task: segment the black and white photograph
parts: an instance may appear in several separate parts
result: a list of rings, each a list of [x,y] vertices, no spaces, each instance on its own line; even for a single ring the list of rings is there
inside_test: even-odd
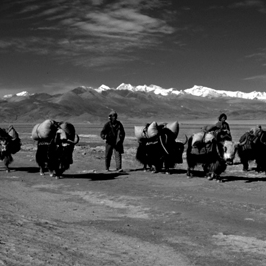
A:
[[[0,266],[266,266],[266,2],[262,0],[1,0],[0,9],[0,246]]]

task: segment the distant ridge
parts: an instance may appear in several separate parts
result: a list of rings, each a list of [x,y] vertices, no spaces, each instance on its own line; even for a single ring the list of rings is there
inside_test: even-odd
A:
[[[119,113],[119,118],[125,122],[139,124],[154,121],[173,121],[205,119],[216,119],[221,112],[225,112],[229,119],[242,120],[252,120],[265,119],[266,115],[266,92],[255,92],[248,93],[216,90],[206,87],[196,85],[191,88],[183,90],[178,90],[173,88],[165,89],[155,85],[144,85],[134,86],[123,83],[116,88],[111,88],[105,85],[96,88],[81,86],[73,89],[64,93],[53,94],[41,93],[29,93],[26,91],[12,95],[6,95],[0,99],[0,120],[3,123],[26,122],[34,123],[42,121],[45,119],[66,120],[75,122],[90,123],[101,123],[106,120],[110,110],[114,109]]]

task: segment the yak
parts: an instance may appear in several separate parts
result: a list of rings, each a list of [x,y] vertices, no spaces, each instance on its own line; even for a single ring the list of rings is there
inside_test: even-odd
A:
[[[202,165],[204,172],[206,176],[209,180],[216,179],[220,182],[221,181],[220,176],[226,169],[228,165],[232,165],[238,148],[241,143],[235,143],[230,140],[218,140],[214,134],[210,132],[211,133],[203,134],[203,138],[199,141],[195,141],[195,135],[191,136],[188,141],[188,146],[186,151],[187,167],[187,176],[192,178],[193,174],[192,170],[197,166],[195,165]]]
[[[17,153],[20,150],[21,146],[21,141],[19,137],[19,135],[13,126],[11,125],[9,128],[5,129],[0,128],[0,160],[2,160],[5,166],[6,172],[10,172],[10,170],[9,166],[13,161],[12,153],[13,154]]]
[[[158,173],[164,168],[166,174],[170,174],[170,168],[173,168],[178,162],[179,164],[183,162],[182,156],[184,149],[185,144],[187,143],[187,138],[184,143],[176,141],[175,136],[171,130],[165,127],[160,129],[158,135],[150,139],[143,139],[139,140],[139,141],[136,153],[136,160],[140,162],[140,163],[144,165],[144,171],[147,171],[149,169],[154,173]]]
[[[36,157],[36,161],[40,169],[40,175],[44,175],[45,169],[48,170],[51,177],[55,177],[57,179],[61,177],[64,172],[68,169],[73,162],[73,158],[72,158],[74,147],[79,141],[79,136],[75,132],[75,128],[71,123],[65,122],[59,122],[58,125],[58,129],[52,138],[47,140],[43,139],[38,140],[37,146]]]
[[[243,165],[243,171],[248,171],[249,169],[249,162],[251,161],[255,161],[256,165],[256,169],[254,169],[258,172],[266,172],[265,158],[266,154],[266,131],[262,130],[260,126],[257,128],[252,129],[241,136],[239,140],[240,143],[245,143],[238,150],[238,155],[240,159],[240,161]]]

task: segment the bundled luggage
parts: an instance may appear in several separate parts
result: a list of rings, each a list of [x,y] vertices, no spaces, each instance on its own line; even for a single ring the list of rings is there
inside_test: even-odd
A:
[[[200,155],[204,155],[212,152],[213,150],[213,140],[215,137],[213,133],[214,132],[197,132],[199,133],[195,133],[192,138],[192,147],[191,154]]]
[[[173,134],[174,138],[177,138],[179,131],[179,124],[177,121],[169,123],[166,123],[158,125],[155,121],[150,124],[148,124],[145,126],[136,126],[134,127],[135,137],[136,137],[138,141],[144,140],[151,140],[158,136],[159,133],[161,129],[166,128],[170,130]]]
[[[59,125],[60,127],[66,134],[67,139],[69,139],[73,141],[74,141],[76,133],[75,128],[71,123],[67,122],[60,122]]]
[[[155,122],[150,123],[152,124],[148,124],[145,126],[135,126],[135,135],[138,140],[146,139],[150,139],[156,137],[158,134],[158,124]]]
[[[178,121],[173,122],[169,123],[168,123],[164,126],[169,129],[174,133],[174,137],[177,138],[179,131],[179,125]]]
[[[207,143],[212,141],[214,137],[213,133],[209,132],[208,133],[202,132],[197,132],[199,133],[195,133],[193,136],[192,142],[192,146],[197,145],[197,143],[203,143],[201,142]]]
[[[32,139],[37,141],[40,140],[50,140],[54,137],[56,132],[58,129],[59,125],[56,121],[48,119],[43,122],[35,125],[33,128],[32,133]]]

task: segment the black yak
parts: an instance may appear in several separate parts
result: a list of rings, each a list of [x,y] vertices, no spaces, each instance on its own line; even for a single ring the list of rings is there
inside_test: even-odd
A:
[[[227,166],[232,164],[236,154],[239,144],[229,140],[219,141],[213,133],[200,132],[190,137],[188,141],[188,145],[186,153],[187,161],[187,176],[192,178],[193,174],[192,171],[196,165],[202,165],[205,174],[209,180],[216,179],[220,182],[220,175],[225,171]]]
[[[170,168],[173,168],[177,163],[180,164],[183,162],[182,154],[183,156],[184,147],[187,141],[187,140],[183,143],[175,140],[176,137],[170,129],[164,127],[158,130],[158,135],[150,139],[143,139],[139,140],[139,144],[137,148],[136,157],[137,161],[138,161],[144,165],[144,170],[151,169],[154,174],[160,171],[164,168],[166,174],[170,174]]]
[[[49,171],[50,176],[58,178],[62,176],[63,172],[67,170],[73,162],[73,158],[72,158],[74,147],[79,141],[79,136],[75,132],[75,128],[71,123],[65,122],[58,123],[57,129],[52,138],[48,139],[39,139],[37,142],[36,161],[40,169],[40,175],[44,175],[45,169]]]

